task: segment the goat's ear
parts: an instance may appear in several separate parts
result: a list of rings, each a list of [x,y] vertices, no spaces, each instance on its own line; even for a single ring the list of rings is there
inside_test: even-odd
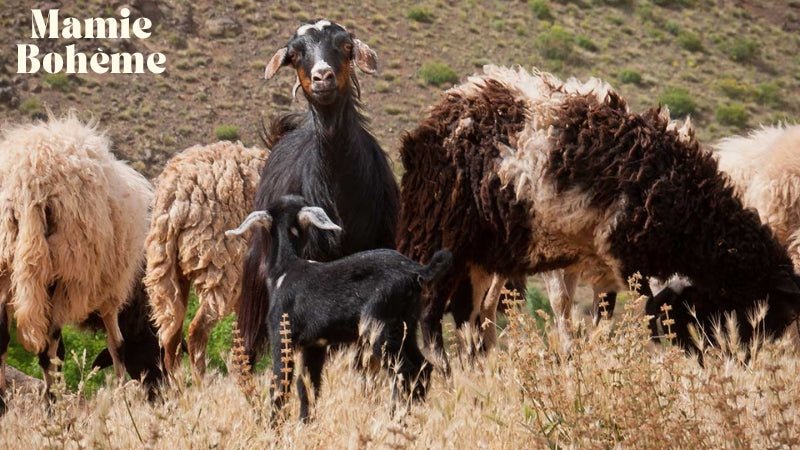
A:
[[[306,229],[311,223],[318,228],[325,230],[341,231],[342,229],[330,219],[322,208],[318,207],[303,207],[298,214],[298,222]]]
[[[225,233],[225,237],[240,236],[256,225],[260,225],[266,228],[270,228],[272,222],[272,218],[267,211],[255,211],[246,217],[245,219],[239,227],[235,229],[226,231]]]
[[[104,348],[97,356],[92,364],[92,368],[103,369],[112,366],[113,362],[108,348]]]
[[[278,50],[272,57],[267,65],[265,70],[264,77],[267,80],[271,79],[280,68],[284,65],[287,52],[287,48],[285,47]]]
[[[772,276],[771,282],[772,284],[772,288],[779,292],[800,297],[800,286],[797,285],[800,280],[797,275],[791,274],[787,271],[781,270]]]
[[[365,43],[358,39],[354,39],[354,57],[356,64],[362,72],[369,74],[374,74],[377,70],[377,54]]]

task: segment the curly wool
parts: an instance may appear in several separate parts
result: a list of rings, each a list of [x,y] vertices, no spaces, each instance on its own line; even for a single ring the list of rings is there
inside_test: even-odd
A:
[[[150,230],[145,243],[147,264],[145,280],[161,342],[180,331],[185,314],[184,286],[192,282],[205,311],[215,321],[234,310],[239,297],[242,259],[247,243],[247,239],[224,239],[224,231],[237,227],[251,210],[261,170],[269,152],[256,148],[246,148],[242,144],[223,141],[205,146],[197,145],[178,154],[170,160],[157,180]]]
[[[762,221],[771,227],[778,240],[788,248],[796,272],[800,272],[800,126],[784,127],[764,127],[745,136],[736,136],[723,139],[714,145],[715,155],[721,170],[730,176],[737,194],[742,200],[746,207],[756,209]]]
[[[110,140],[92,124],[84,124],[72,115],[65,118],[7,128],[3,134],[0,149],[0,277],[16,319],[18,339],[28,351],[41,352],[46,348],[49,334],[64,324],[84,321],[91,313],[116,314],[126,301],[143,257],[142,246],[147,230],[149,204],[152,197],[152,187],[146,179],[110,153]]]

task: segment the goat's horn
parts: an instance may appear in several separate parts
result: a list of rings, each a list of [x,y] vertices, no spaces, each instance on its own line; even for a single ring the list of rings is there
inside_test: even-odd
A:
[[[296,95],[297,91],[300,87],[301,86],[299,78],[297,78],[292,90],[292,96],[294,101],[296,101],[297,100]]]
[[[247,217],[238,228],[224,232],[226,237],[240,236],[256,225],[263,225],[265,228],[270,226],[272,219],[267,211],[255,211],[247,216]]]

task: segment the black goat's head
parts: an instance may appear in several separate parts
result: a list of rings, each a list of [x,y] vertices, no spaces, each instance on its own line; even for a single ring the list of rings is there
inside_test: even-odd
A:
[[[284,231],[288,231],[289,239],[296,253],[303,248],[308,238],[310,224],[321,230],[339,231],[343,230],[331,220],[322,208],[310,205],[303,197],[295,195],[285,195],[270,205],[268,209],[251,213],[237,229],[226,231],[226,237],[242,235],[251,228],[259,225],[269,230],[273,236]]]
[[[301,25],[286,45],[277,51],[266,66],[264,79],[271,79],[282,66],[291,66],[296,70],[297,78],[293,93],[300,87],[311,104],[315,106],[329,106],[345,96],[350,95],[351,83],[356,87],[356,96],[360,95],[358,81],[353,67],[355,63],[364,73],[373,74],[377,69],[377,54],[342,26],[324,19],[320,19]]]

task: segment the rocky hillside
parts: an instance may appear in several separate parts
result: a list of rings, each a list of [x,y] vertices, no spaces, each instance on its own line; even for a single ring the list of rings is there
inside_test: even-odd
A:
[[[411,129],[442,90],[489,63],[533,66],[565,76],[599,76],[611,82],[637,108],[666,102],[677,115],[692,114],[704,139],[712,139],[765,123],[799,119],[800,106],[800,0],[706,0],[548,0],[512,1],[490,0],[401,2],[340,0],[336,2],[235,0],[227,2],[166,0],[24,2],[20,0],[5,0],[0,13],[0,121],[19,121],[41,116],[48,108],[58,113],[74,108],[83,117],[95,117],[110,131],[120,156],[133,161],[136,168],[154,177],[170,155],[193,144],[238,137],[247,144],[258,144],[259,121],[304,105],[292,101],[290,91],[294,78],[288,71],[265,83],[261,76],[268,58],[290,36],[300,21],[323,16],[344,24],[379,53],[381,68],[376,77],[361,76],[365,103],[374,130],[387,151],[394,156],[403,130]],[[73,43],[90,54],[100,44],[106,52],[161,52],[167,55],[167,72],[161,75],[16,75],[16,43],[31,43],[31,7],[60,8],[62,17],[109,17],[124,5],[156,22],[152,38],[145,40],[95,41],[83,39]],[[64,51],[67,40],[36,40],[42,51]]]

